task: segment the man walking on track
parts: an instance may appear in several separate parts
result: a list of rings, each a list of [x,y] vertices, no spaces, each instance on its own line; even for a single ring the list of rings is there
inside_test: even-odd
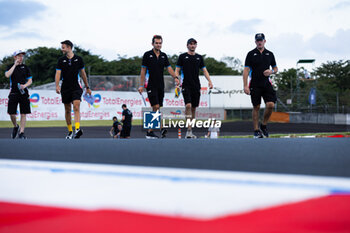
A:
[[[123,110],[122,115],[122,121],[123,125],[121,133],[121,137],[124,138],[130,138],[130,134],[132,126],[132,118],[133,116],[131,111],[127,108],[126,104],[123,104],[122,107]]]
[[[272,113],[275,103],[277,99],[275,90],[273,89],[272,84],[270,80],[270,76],[278,72],[278,67],[277,69],[275,58],[273,53],[265,48],[266,39],[263,33],[257,33],[255,37],[256,48],[248,53],[245,62],[245,67],[243,73],[244,92],[251,97],[251,101],[253,105],[253,109],[252,114],[254,130],[254,138],[258,138],[269,137],[267,126],[268,121]],[[263,98],[266,105],[262,122],[259,127],[259,113],[261,101],[261,98]],[[251,79],[248,85],[248,76],[251,76]]]
[[[19,139],[26,139],[26,136],[24,135],[24,131],[26,123],[26,115],[31,113],[29,97],[29,93],[27,87],[32,84],[32,77],[30,73],[29,68],[25,65],[23,63],[25,52],[19,50],[13,53],[14,60],[14,64],[7,67],[5,74],[6,77],[10,79],[10,90],[8,106],[8,113],[13,124],[14,128],[11,136],[14,139],[18,136]],[[20,117],[21,115],[20,123],[20,127],[17,123],[16,118],[17,107],[19,103],[20,107]]]
[[[185,104],[186,112],[186,118],[191,120],[195,118],[196,113],[196,109],[199,105],[200,101],[200,92],[201,86],[199,78],[199,70],[201,69],[205,77],[208,81],[209,88],[212,89],[213,87],[209,74],[205,66],[204,62],[203,57],[195,52],[197,45],[197,41],[191,37],[187,42],[188,52],[184,53],[179,56],[176,68],[175,73],[178,76],[181,70],[183,75],[182,92]],[[192,129],[190,124],[186,133],[186,138],[196,138],[196,136],[192,133]]]
[[[164,68],[166,68],[170,75],[175,79],[176,85],[180,84],[178,78],[175,74],[169,63],[167,55],[163,52],[161,52],[162,44],[163,41],[161,35],[155,35],[152,39],[152,43],[153,49],[144,53],[142,61],[141,71],[140,78],[140,86],[138,90],[141,95],[145,86],[144,86],[146,74],[149,75],[148,82],[146,88],[149,100],[153,111],[157,111],[163,106],[164,92],[164,75],[163,77]],[[148,130],[146,138],[150,139],[159,138],[152,130]],[[166,128],[161,130],[161,137],[165,137],[167,132]]]
[[[72,50],[73,48],[73,44],[70,40],[66,40],[61,43],[61,48],[64,55],[63,57],[59,58],[56,70],[55,80],[56,86],[56,92],[62,96],[62,101],[64,105],[65,109],[65,117],[67,125],[68,130],[68,134],[65,139],[75,139],[80,138],[83,132],[80,128],[80,109],[81,97],[83,92],[82,88],[80,84],[80,74],[83,79],[86,89],[87,94],[91,95],[91,91],[88,84],[83,62],[82,58],[74,54]],[[71,117],[72,103],[73,105],[74,116],[75,124],[75,133],[73,136],[72,121]],[[62,77],[62,87],[59,86],[59,82]]]

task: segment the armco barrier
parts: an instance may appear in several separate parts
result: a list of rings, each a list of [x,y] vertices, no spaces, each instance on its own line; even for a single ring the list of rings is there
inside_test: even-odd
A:
[[[346,125],[350,125],[350,114],[331,114],[311,113],[289,113],[290,123],[304,123],[325,124],[333,124]]]

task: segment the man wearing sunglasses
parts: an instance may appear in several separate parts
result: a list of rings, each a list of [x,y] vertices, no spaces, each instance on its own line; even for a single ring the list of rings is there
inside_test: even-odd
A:
[[[245,67],[243,73],[244,92],[251,97],[251,101],[253,105],[253,109],[252,114],[254,130],[254,138],[259,138],[268,137],[269,135],[268,131],[266,126],[271,115],[276,101],[276,93],[272,86],[270,76],[278,72],[278,67],[277,69],[275,58],[273,53],[265,48],[265,44],[266,42],[264,33],[259,33],[255,35],[255,40],[256,48],[248,53],[245,62]],[[261,98],[263,98],[265,103],[265,109],[262,123],[259,126],[259,113],[261,101]],[[248,84],[248,75],[251,78]]]

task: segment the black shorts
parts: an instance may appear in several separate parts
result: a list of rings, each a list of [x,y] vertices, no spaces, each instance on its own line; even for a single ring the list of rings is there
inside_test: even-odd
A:
[[[76,90],[61,90],[62,103],[67,104],[71,103],[75,100],[80,100],[81,102],[81,98],[83,91],[82,89],[78,89]]]
[[[183,87],[182,90],[182,92],[185,104],[191,103],[192,107],[198,107],[200,102],[200,90],[198,89]]]
[[[130,137],[131,127],[132,126],[126,126],[124,124],[121,132],[121,137],[124,138]]]
[[[151,106],[153,106],[159,104],[160,107],[164,106],[163,105],[164,93],[164,89],[156,88],[147,88],[148,99],[149,99]]]
[[[276,95],[276,91],[273,89],[272,85],[267,85],[267,86],[263,88],[259,87],[251,87],[250,89],[251,101],[254,107],[261,104],[261,97],[263,98],[265,103],[270,102],[271,102],[275,103],[277,99]]]
[[[12,115],[17,113],[17,108],[19,103],[20,109],[20,114],[30,114],[31,112],[29,96],[27,93],[23,94],[23,95],[19,93],[10,93],[9,97],[8,95],[9,100],[8,105],[8,114]]]

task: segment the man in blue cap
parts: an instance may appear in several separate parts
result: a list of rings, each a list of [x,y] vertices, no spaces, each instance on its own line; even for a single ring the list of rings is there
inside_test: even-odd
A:
[[[265,48],[265,44],[266,42],[264,33],[257,33],[255,36],[255,40],[256,48],[250,51],[247,55],[245,62],[245,67],[243,73],[244,92],[251,97],[251,101],[253,105],[253,109],[252,114],[254,130],[254,138],[259,138],[268,137],[269,135],[268,131],[266,126],[271,115],[276,101],[276,93],[272,86],[270,76],[278,72],[278,67],[277,69],[275,58],[273,53]],[[262,123],[261,123],[259,127],[259,109],[260,111],[261,98],[263,98],[265,103],[265,109]],[[248,75],[251,79],[248,84]]]

